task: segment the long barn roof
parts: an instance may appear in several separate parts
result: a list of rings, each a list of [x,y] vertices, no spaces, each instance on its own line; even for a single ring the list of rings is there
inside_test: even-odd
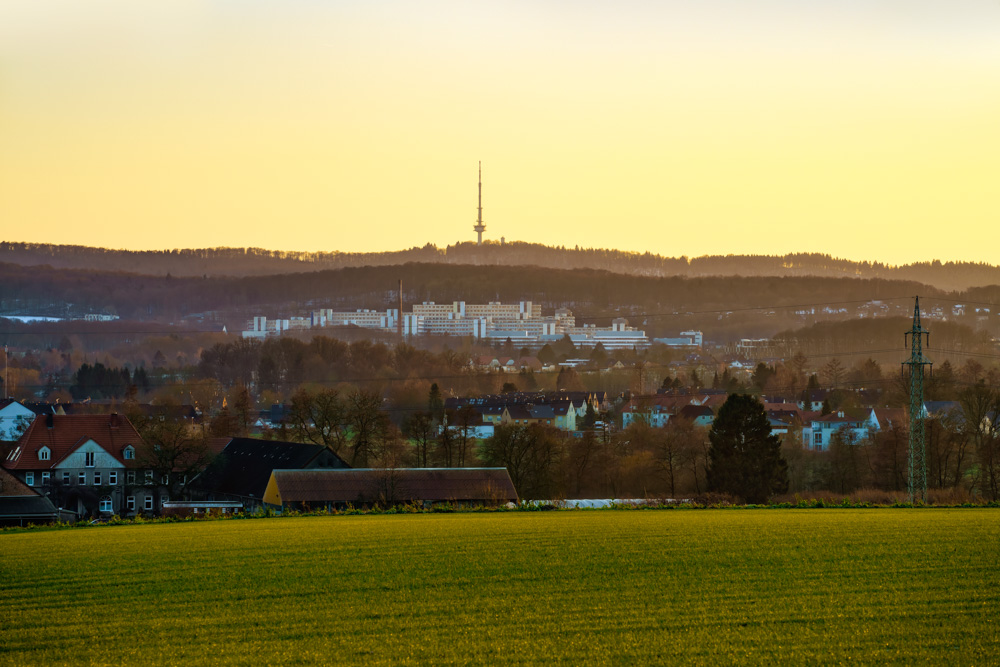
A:
[[[355,503],[362,504],[388,500],[394,503],[417,502],[479,501],[484,502],[517,502],[517,495],[506,468],[339,469],[274,470],[265,495],[265,501],[273,504],[296,503]]]

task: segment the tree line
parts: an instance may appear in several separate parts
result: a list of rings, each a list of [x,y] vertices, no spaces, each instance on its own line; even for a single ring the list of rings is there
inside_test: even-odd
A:
[[[489,240],[482,245],[466,242],[439,248],[432,244],[398,251],[363,253],[337,252],[293,252],[251,248],[214,248],[143,251],[120,250],[80,246],[0,241],[0,261],[24,266],[45,265],[54,268],[121,271],[179,276],[244,276],[316,271],[349,267],[400,265],[413,262],[477,265],[546,266],[564,269],[591,269],[647,276],[718,276],[722,275],[799,277],[808,276],[877,278],[919,282],[948,289],[965,289],[972,286],[1000,285],[1000,268],[986,263],[933,261],[894,266],[875,261],[852,261],[818,253],[794,253],[778,256],[746,255],[714,255],[690,258],[598,248],[564,247],[521,242],[500,243]]]

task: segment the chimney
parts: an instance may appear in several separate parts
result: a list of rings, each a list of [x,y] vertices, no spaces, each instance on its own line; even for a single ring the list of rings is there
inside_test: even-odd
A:
[[[114,429],[119,427],[119,417],[118,413],[111,413],[109,421],[110,427]]]
[[[45,414],[45,424],[48,429],[52,429],[54,426],[54,418],[52,414]]]

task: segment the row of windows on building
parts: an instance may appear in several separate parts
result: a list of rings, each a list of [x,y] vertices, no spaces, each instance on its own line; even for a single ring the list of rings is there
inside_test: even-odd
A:
[[[96,459],[96,452],[85,452],[85,467],[95,467]],[[50,451],[47,447],[43,447],[38,453],[39,460],[50,460]],[[124,449],[124,458],[128,460],[134,460],[134,451],[131,446]]]
[[[112,498],[109,496],[103,496],[99,502],[99,510],[103,513],[111,513],[114,511]],[[136,496],[128,496],[126,499],[126,509],[129,511],[136,511]],[[143,508],[146,512],[154,509],[153,504],[154,499],[151,495],[144,498]],[[161,504],[168,501],[168,497],[164,496],[161,499]]]
[[[82,471],[77,474],[77,485],[88,485],[88,474],[94,486],[102,486],[104,481],[103,472],[97,471],[90,473]],[[110,470],[107,475],[107,486],[116,486],[119,482],[119,472]],[[150,485],[154,483],[154,471],[148,469],[144,474],[143,484]],[[136,471],[126,471],[125,483],[131,485],[136,484]],[[25,483],[29,486],[35,486],[36,477],[34,472],[25,472]],[[51,472],[40,472],[40,485],[47,485],[51,480]],[[72,481],[72,473],[64,471],[61,478],[64,485],[70,485]],[[161,476],[160,483],[164,485],[169,484],[169,476],[165,474]]]

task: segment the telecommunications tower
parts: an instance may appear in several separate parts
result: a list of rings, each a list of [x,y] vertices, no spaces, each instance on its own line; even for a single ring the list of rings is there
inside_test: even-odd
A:
[[[485,230],[485,226],[482,217],[482,189],[481,166],[481,162],[479,162],[479,172],[478,195],[478,215],[476,223],[473,229],[478,233],[477,245],[482,245],[482,235]]]
[[[904,344],[908,336],[912,355],[908,361],[902,362],[902,366],[909,366],[910,397],[909,412],[909,481],[908,486],[911,503],[919,501],[926,503],[927,481],[925,438],[925,427],[923,417],[924,389],[924,366],[930,367],[932,363],[922,354],[922,346],[925,335],[929,346],[929,331],[921,327],[920,316],[919,297],[915,297],[913,322],[911,330],[904,333]]]

